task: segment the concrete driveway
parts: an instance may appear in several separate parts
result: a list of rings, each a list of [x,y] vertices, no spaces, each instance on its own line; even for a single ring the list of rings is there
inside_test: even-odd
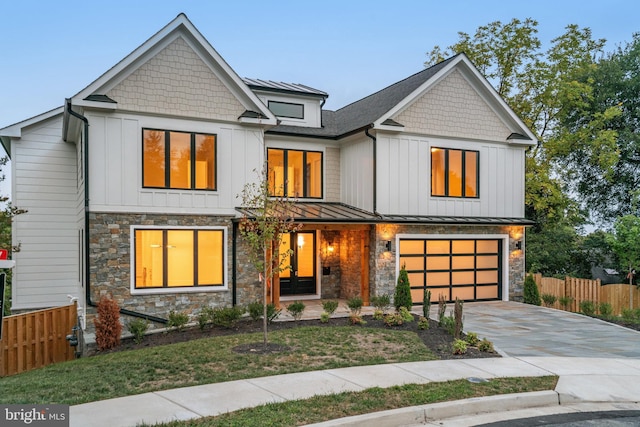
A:
[[[603,358],[640,358],[640,332],[634,331],[582,315],[548,308],[513,302],[494,301],[496,302],[465,303],[463,307],[464,323],[464,332],[476,332],[481,339],[485,337],[493,342],[496,349],[504,355],[513,357],[526,356],[553,356]],[[437,305],[433,305],[431,315],[435,310],[437,316]],[[448,310],[454,304],[448,304]]]

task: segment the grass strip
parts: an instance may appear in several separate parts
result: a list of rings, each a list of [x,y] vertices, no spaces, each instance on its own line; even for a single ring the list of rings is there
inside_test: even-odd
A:
[[[413,384],[384,388],[373,388],[358,392],[346,392],[334,395],[318,396],[309,399],[269,404],[237,411],[214,417],[203,418],[187,421],[176,421],[157,425],[164,427],[221,427],[240,426],[244,427],[261,426],[297,426],[351,416],[399,408],[477,397],[483,397],[504,394],[551,390],[555,388],[558,379],[554,375],[544,377],[496,378],[484,383],[477,384],[464,380],[423,384]]]

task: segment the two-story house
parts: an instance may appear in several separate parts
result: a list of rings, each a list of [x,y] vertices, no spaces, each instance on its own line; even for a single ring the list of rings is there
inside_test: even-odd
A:
[[[164,320],[170,310],[196,312],[204,306],[245,305],[261,297],[261,285],[238,232],[238,220],[245,212],[238,197],[247,182],[259,180],[258,171],[266,162],[271,189],[295,197],[300,230],[284,237],[283,248],[292,249],[291,270],[283,272],[276,300],[364,297],[393,293],[399,268],[407,266],[414,302],[420,304],[427,288],[434,299],[477,301],[520,299],[524,274],[524,182],[525,150],[537,140],[463,53],[421,71],[337,111],[322,110],[328,93],[307,86],[239,77],[182,13],[94,82],[66,100],[62,107],[0,130],[0,140],[11,157],[13,204],[29,211],[15,218],[12,237],[22,250],[14,255],[13,310],[22,311],[65,304],[72,295],[85,307],[94,305],[102,295],[112,295],[126,314]]]

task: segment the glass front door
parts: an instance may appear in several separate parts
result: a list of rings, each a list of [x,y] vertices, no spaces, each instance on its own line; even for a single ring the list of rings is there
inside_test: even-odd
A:
[[[293,295],[316,294],[316,281],[315,232],[298,232],[296,233],[288,233],[283,236],[280,248],[280,254],[290,250],[290,255],[286,256],[284,265],[289,267],[280,273],[280,292],[281,296]]]

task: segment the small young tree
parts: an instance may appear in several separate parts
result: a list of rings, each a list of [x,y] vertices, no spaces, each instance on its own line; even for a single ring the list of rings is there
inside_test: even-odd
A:
[[[105,350],[117,347],[120,343],[122,327],[120,320],[119,308],[117,302],[108,297],[103,296],[97,305],[97,316],[94,320],[96,335],[95,333],[96,344],[99,350]]]
[[[525,279],[524,286],[524,303],[540,306],[541,304],[541,300],[536,282],[532,275],[529,273]]]
[[[286,263],[289,253],[279,253],[280,246],[284,234],[297,231],[302,225],[294,222],[294,202],[285,195],[273,195],[277,194],[285,194],[283,190],[277,191],[269,184],[267,170],[265,165],[258,182],[247,183],[240,195],[244,214],[238,229],[249,249],[247,254],[261,278],[263,287],[263,338],[264,346],[268,346],[268,334],[267,330],[268,320],[267,306],[268,290],[272,286],[274,277],[289,267]]]
[[[397,284],[395,291],[394,300],[394,305],[397,311],[399,311],[401,307],[405,307],[410,311],[412,307],[412,301],[410,289],[410,284],[408,274],[405,268],[405,265],[403,265],[399,273]]]

